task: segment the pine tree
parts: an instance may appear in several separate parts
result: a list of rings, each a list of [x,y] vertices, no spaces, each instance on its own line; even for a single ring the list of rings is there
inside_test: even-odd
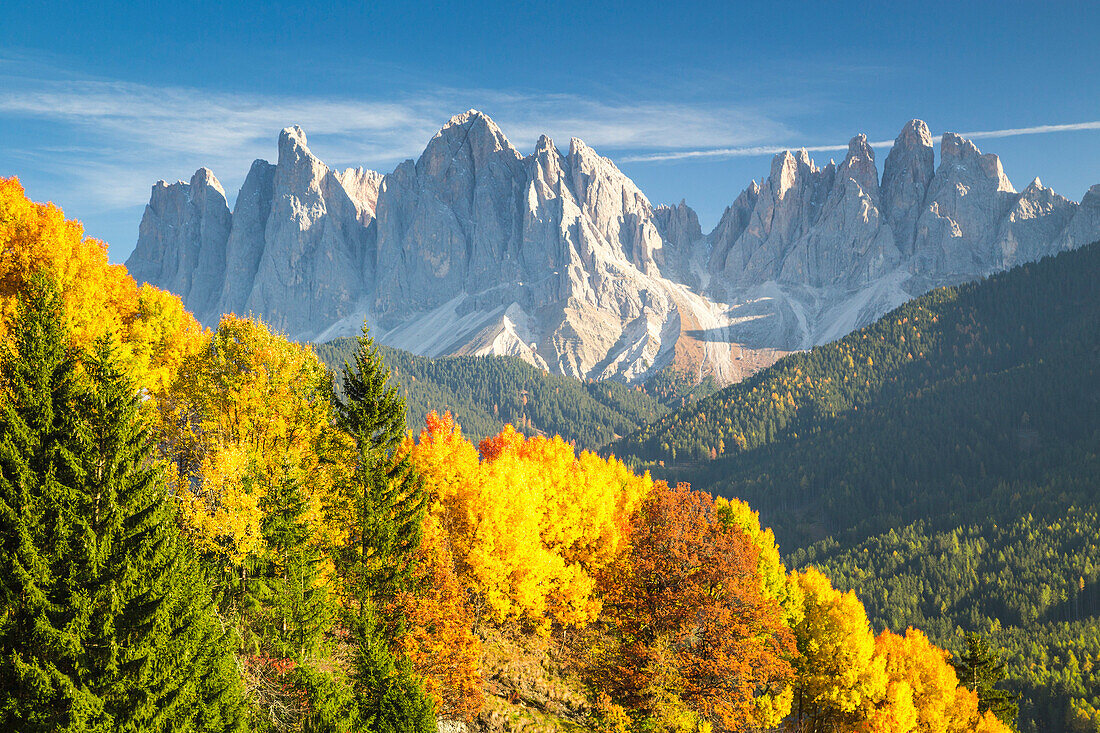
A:
[[[174,512],[167,500],[159,472],[149,464],[152,442],[136,389],[115,366],[115,345],[105,338],[85,367],[90,381],[87,417],[90,450],[86,454],[86,492],[93,531],[88,539],[96,548],[88,582],[95,599],[95,647],[103,650],[95,666],[101,693],[118,731],[235,729],[243,725],[246,707],[231,647],[216,618],[197,559],[189,545],[179,536]]]
[[[343,375],[343,396],[336,399],[338,425],[356,439],[358,456],[355,479],[359,501],[357,540],[351,560],[352,586],[359,612],[353,624],[357,647],[352,673],[362,724],[375,733],[429,733],[436,728],[434,705],[406,659],[395,657],[389,645],[403,632],[404,619],[398,616],[381,621],[380,614],[411,581],[422,532],[422,524],[427,498],[407,456],[397,454],[406,429],[404,401],[395,387],[387,385],[389,374],[365,326],[353,366],[345,364]]]
[[[20,304],[0,365],[3,395],[0,405],[0,599],[0,728],[27,731],[106,730],[110,723],[101,698],[89,689],[83,678],[87,664],[81,631],[90,619],[89,597],[73,581],[81,568],[70,566],[68,554],[73,549],[86,556],[83,544],[88,527],[79,513],[83,508],[79,490],[84,478],[80,460],[86,438],[85,427],[78,418],[85,395],[67,333],[61,324],[62,305],[53,285],[41,277],[33,280]]]
[[[358,457],[355,480],[359,490],[358,537],[352,560],[356,596],[361,603],[390,601],[409,580],[416,551],[420,544],[422,521],[427,499],[407,457],[396,453],[406,433],[405,404],[396,387],[388,385],[389,373],[365,326],[353,366],[346,363],[343,370],[343,395],[336,398],[337,424],[357,441]]]
[[[1018,716],[1018,703],[1020,695],[1006,690],[995,688],[996,684],[1006,679],[1005,665],[998,654],[990,648],[987,642],[978,634],[971,632],[965,636],[967,650],[956,659],[951,659],[960,683],[978,694],[980,713],[990,711],[1006,724],[1012,725]]]
[[[437,728],[433,703],[406,658],[396,658],[388,647],[384,633],[372,609],[368,607],[361,618],[362,627],[353,663],[355,687],[358,693],[360,714],[371,733],[430,733]]]
[[[262,527],[266,550],[254,567],[253,583],[258,589],[256,596],[268,621],[256,630],[273,645],[272,652],[277,656],[303,661],[315,652],[322,638],[331,625],[334,608],[329,593],[319,582],[322,554],[311,542],[311,530],[304,520],[307,504],[297,480],[285,466],[284,474],[268,489],[260,503],[264,516]]]
[[[241,683],[188,545],[178,536],[174,515],[157,472],[148,466],[151,444],[135,389],[114,366],[113,345],[104,339],[80,370],[61,321],[57,296],[50,283],[40,282],[25,297],[14,332],[13,348],[1,364],[5,395],[0,421],[0,532],[5,572],[2,581],[5,611],[0,618],[0,720],[13,730],[109,730],[114,731],[231,730],[241,728],[245,709]]]

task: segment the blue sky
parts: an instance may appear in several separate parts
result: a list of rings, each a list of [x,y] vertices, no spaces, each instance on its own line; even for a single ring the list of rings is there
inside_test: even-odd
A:
[[[708,229],[749,180],[767,175],[772,148],[842,146],[859,131],[874,141],[890,141],[908,118],[922,117],[934,131],[991,132],[975,142],[986,152],[997,152],[1018,190],[1035,176],[1073,200],[1100,179],[1100,3],[873,3],[593,2],[369,3],[143,3],[17,2],[0,21],[0,175],[18,175],[35,200],[52,200],[111,244],[112,261],[123,261],[132,248],[150,187],[157,179],[186,179],[202,164],[214,169],[232,201],[254,157],[275,158],[278,130],[301,123],[316,154],[332,166],[362,165],[385,172],[418,152],[450,115],[475,107],[491,115],[520,150],[529,153],[539,133],[548,132],[563,149],[575,135],[610,157],[657,203],[688,200]],[[1040,134],[1029,129],[1048,125],[1074,126]],[[820,164],[844,152],[814,152]]]

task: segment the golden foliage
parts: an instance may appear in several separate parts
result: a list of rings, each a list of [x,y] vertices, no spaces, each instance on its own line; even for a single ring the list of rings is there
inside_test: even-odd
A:
[[[904,637],[886,630],[875,639],[875,654],[884,662],[887,679],[887,695],[870,716],[867,725],[859,730],[899,733],[963,733],[975,731],[1008,733],[1009,729],[991,713],[979,714],[977,694],[960,685],[947,653],[933,645],[921,631],[909,628]]]
[[[648,476],[636,477],[623,463],[586,452],[579,454],[560,438],[526,438],[507,425],[500,434],[481,442],[481,459],[450,416],[431,413],[417,441],[408,440],[405,446],[434,499],[434,512],[451,537],[459,576],[490,619],[499,622],[514,618],[544,631],[552,623],[581,626],[597,617],[601,604],[594,576],[625,548],[627,519],[653,486]]]
[[[828,579],[814,568],[792,575],[800,592],[803,608],[803,618],[794,628],[799,654],[794,663],[796,673],[793,715],[798,724],[812,730],[853,724],[865,719],[872,706],[886,694],[885,662],[875,655],[875,642],[864,607],[853,592],[842,593],[834,589]]]
[[[109,265],[106,243],[85,236],[81,223],[65,218],[62,211],[51,204],[37,204],[27,199],[17,178],[0,179],[0,337],[7,332],[19,296],[38,273],[49,277],[59,290],[64,306],[64,317],[78,348],[87,348],[107,331],[118,337],[120,364],[134,382],[147,390],[150,397],[160,397],[183,360],[202,346],[202,329],[176,296],[146,285],[139,288],[122,265]]]
[[[339,457],[347,455],[347,442],[331,426],[330,382],[327,372],[311,350],[270,332],[262,323],[227,315],[201,351],[185,359],[162,406],[159,430],[163,449],[174,469],[169,475],[187,526],[197,544],[205,550],[234,561],[263,550],[260,501],[274,481],[297,483],[309,505],[304,519],[316,537],[329,547],[341,542],[348,523],[324,520],[342,505],[338,490],[345,467]]]

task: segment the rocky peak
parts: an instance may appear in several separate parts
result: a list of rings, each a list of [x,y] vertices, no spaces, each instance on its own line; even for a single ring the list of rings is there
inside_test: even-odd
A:
[[[867,141],[866,135],[861,133],[850,140],[846,157],[836,173],[837,180],[850,179],[858,183],[865,193],[877,201],[879,187],[877,170],[874,152]]]
[[[520,161],[522,156],[506,137],[493,120],[478,110],[472,109],[450,119],[429,142],[416,164],[418,172],[433,176],[441,176],[456,158],[464,159],[466,165],[481,166],[500,156],[510,161]]]
[[[948,131],[941,139],[941,161],[928,190],[916,228],[911,269],[918,274],[936,273],[937,277],[960,278],[962,273],[983,274],[999,268],[1004,259],[1002,248],[997,242],[1003,221],[1018,198],[997,157],[991,154],[983,155],[974,143]]]
[[[971,140],[965,139],[955,133],[947,132],[941,138],[941,169],[971,172],[980,172],[989,181],[995,184],[997,190],[1015,194],[1015,190],[1005,174],[998,156],[994,154],[983,154]]]
[[[265,248],[265,231],[273,201],[275,167],[265,160],[257,159],[253,163],[238,193],[232,216],[232,226],[226,247],[226,272],[217,308],[208,325],[214,326],[213,318],[222,313],[243,313],[254,283],[257,270]]]
[[[933,141],[927,124],[923,120],[913,119],[904,125],[895,140],[893,149],[922,151],[933,146]]]
[[[125,266],[138,283],[148,282],[170,290],[183,297],[189,308],[202,320],[214,306],[224,278],[225,247],[230,231],[231,219],[223,187],[211,170],[205,167],[197,170],[187,184],[181,181],[171,184],[161,181],[154,185],[140,225],[138,241]]]
[[[916,223],[920,216],[929,186],[935,174],[934,148],[929,129],[923,121],[915,119],[909,121],[897,136],[884,165],[881,188],[883,213],[894,234],[895,243],[903,255],[912,253],[916,232]]]
[[[197,193],[205,193],[206,190],[213,190],[223,198],[225,198],[224,188],[213,172],[213,171],[206,167],[201,167],[193,175],[190,181],[190,191],[192,194]]]
[[[381,173],[361,167],[355,168],[349,168],[340,173],[335,173],[335,177],[342,185],[355,206],[357,211],[357,216],[364,225],[368,224],[374,218],[380,188],[384,177]]]
[[[555,181],[560,177],[562,166],[566,163],[551,138],[546,135],[540,135],[531,158],[542,172],[533,177],[546,179],[551,177]]]
[[[993,265],[995,269],[1004,269],[1039,258],[1051,252],[1051,244],[1058,241],[1060,235],[1066,228],[1074,214],[1076,204],[1043,186],[1037,176],[1017,197],[1003,223],[993,249]]]
[[[1084,246],[1100,239],[1100,183],[1090,187],[1077,207],[1058,244],[1058,249],[1071,249]]]
[[[789,150],[778,154],[773,157],[768,183],[777,200],[782,201],[790,190],[796,187],[807,175],[817,171],[812,162],[808,157],[807,151],[803,149],[796,155]]]
[[[307,145],[306,135],[300,126],[295,125],[285,128],[280,132],[278,144],[279,161],[283,162],[302,156],[312,156]]]

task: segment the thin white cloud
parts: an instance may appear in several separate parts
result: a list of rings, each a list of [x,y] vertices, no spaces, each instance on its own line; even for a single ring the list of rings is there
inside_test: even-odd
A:
[[[0,118],[45,121],[55,133],[50,140],[39,136],[8,140],[7,158],[65,180],[72,190],[62,193],[102,209],[139,205],[148,197],[149,186],[157,180],[187,178],[200,164],[211,168],[221,178],[231,199],[254,158],[274,159],[278,131],[291,124],[302,125],[317,156],[331,165],[362,165],[388,172],[398,161],[419,155],[430,138],[453,115],[474,106],[490,114],[520,149],[531,148],[539,134],[548,133],[562,144],[575,135],[600,150],[653,149],[674,138],[685,147],[751,144],[791,133],[784,125],[750,109],[699,107],[658,103],[618,104],[578,96],[499,92],[494,90],[428,89],[386,102],[311,97],[218,92],[188,87],[158,87],[122,81],[48,77],[38,68],[31,75],[5,64],[0,67]]]
[[[1045,125],[1019,128],[1010,128],[998,130],[959,133],[964,137],[970,139],[1001,138],[1023,135],[1044,134],[1071,131],[1100,130],[1100,121]]]
[[[627,156],[621,159],[625,162],[655,162],[694,159],[745,157],[772,155],[795,149],[804,149],[810,152],[823,152],[846,151],[849,145],[832,144],[812,146],[785,146],[767,145],[718,148],[698,150],[676,150]],[[1077,123],[1043,125],[1028,127],[958,133],[963,137],[969,139],[992,139],[1026,135],[1047,134],[1071,131],[1100,130],[1100,121],[1089,121]],[[869,143],[873,148],[886,149],[892,147],[894,141],[888,140]]]

